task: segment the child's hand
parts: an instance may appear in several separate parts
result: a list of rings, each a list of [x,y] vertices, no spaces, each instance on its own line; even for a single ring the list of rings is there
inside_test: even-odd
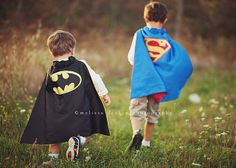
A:
[[[102,98],[105,104],[108,106],[111,104],[111,100],[109,96],[108,95],[107,93],[106,95],[102,96]]]

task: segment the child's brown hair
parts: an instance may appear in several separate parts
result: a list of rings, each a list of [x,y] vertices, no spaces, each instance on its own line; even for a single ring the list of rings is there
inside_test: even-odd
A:
[[[49,48],[54,57],[61,56],[68,53],[72,52],[72,49],[75,48],[76,42],[76,40],[74,36],[70,33],[66,31],[60,30],[58,30],[56,31],[48,37],[47,41],[47,45]]]
[[[144,13],[144,17],[145,21],[152,21],[157,22],[164,23],[167,17],[167,13],[168,13],[166,6],[163,3],[155,1],[153,1],[149,2],[146,6],[145,4]]]

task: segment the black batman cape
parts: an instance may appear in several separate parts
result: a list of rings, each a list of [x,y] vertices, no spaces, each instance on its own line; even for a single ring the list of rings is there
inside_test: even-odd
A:
[[[65,142],[72,136],[80,135],[86,137],[96,133],[107,135],[110,135],[104,107],[96,91],[87,68],[85,64],[71,56],[68,61],[55,61],[44,81],[40,90],[29,120],[19,143],[34,144],[32,143],[41,144],[49,144]]]

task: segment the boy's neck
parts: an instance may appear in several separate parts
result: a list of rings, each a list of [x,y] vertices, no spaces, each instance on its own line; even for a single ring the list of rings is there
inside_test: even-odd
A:
[[[159,29],[163,28],[163,25],[165,24],[158,22],[146,22],[147,27],[151,28],[155,28]]]
[[[73,55],[70,53],[67,54],[61,55],[62,56],[53,57],[53,61],[57,61],[66,60],[71,56]]]

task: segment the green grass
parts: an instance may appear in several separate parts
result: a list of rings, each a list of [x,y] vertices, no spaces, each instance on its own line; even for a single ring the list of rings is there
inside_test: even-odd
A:
[[[129,118],[129,79],[116,79],[108,81],[107,84],[113,102],[111,106],[107,108],[107,112],[111,133],[110,137],[96,135],[92,137],[82,150],[79,160],[76,162],[68,162],[65,157],[66,143],[62,145],[61,158],[53,162],[56,168],[71,167],[105,167],[123,168],[130,167],[145,167],[149,168],[160,167],[219,167],[232,168],[236,166],[236,148],[235,144],[236,140],[236,113],[236,73],[207,70],[196,70],[183,92],[180,99],[170,102],[161,104],[161,115],[159,121],[155,129],[152,141],[152,147],[149,149],[143,149],[135,153],[126,153],[124,152],[131,138],[132,133]],[[43,161],[47,160],[47,145],[39,145],[34,149],[29,145],[23,145],[19,144],[19,139],[26,124],[26,120],[30,113],[35,98],[30,97],[26,100],[19,100],[10,104],[1,99],[0,112],[1,117],[0,138],[0,167],[39,167]],[[195,104],[189,101],[188,96],[192,93],[200,94],[201,100],[201,104]]]

